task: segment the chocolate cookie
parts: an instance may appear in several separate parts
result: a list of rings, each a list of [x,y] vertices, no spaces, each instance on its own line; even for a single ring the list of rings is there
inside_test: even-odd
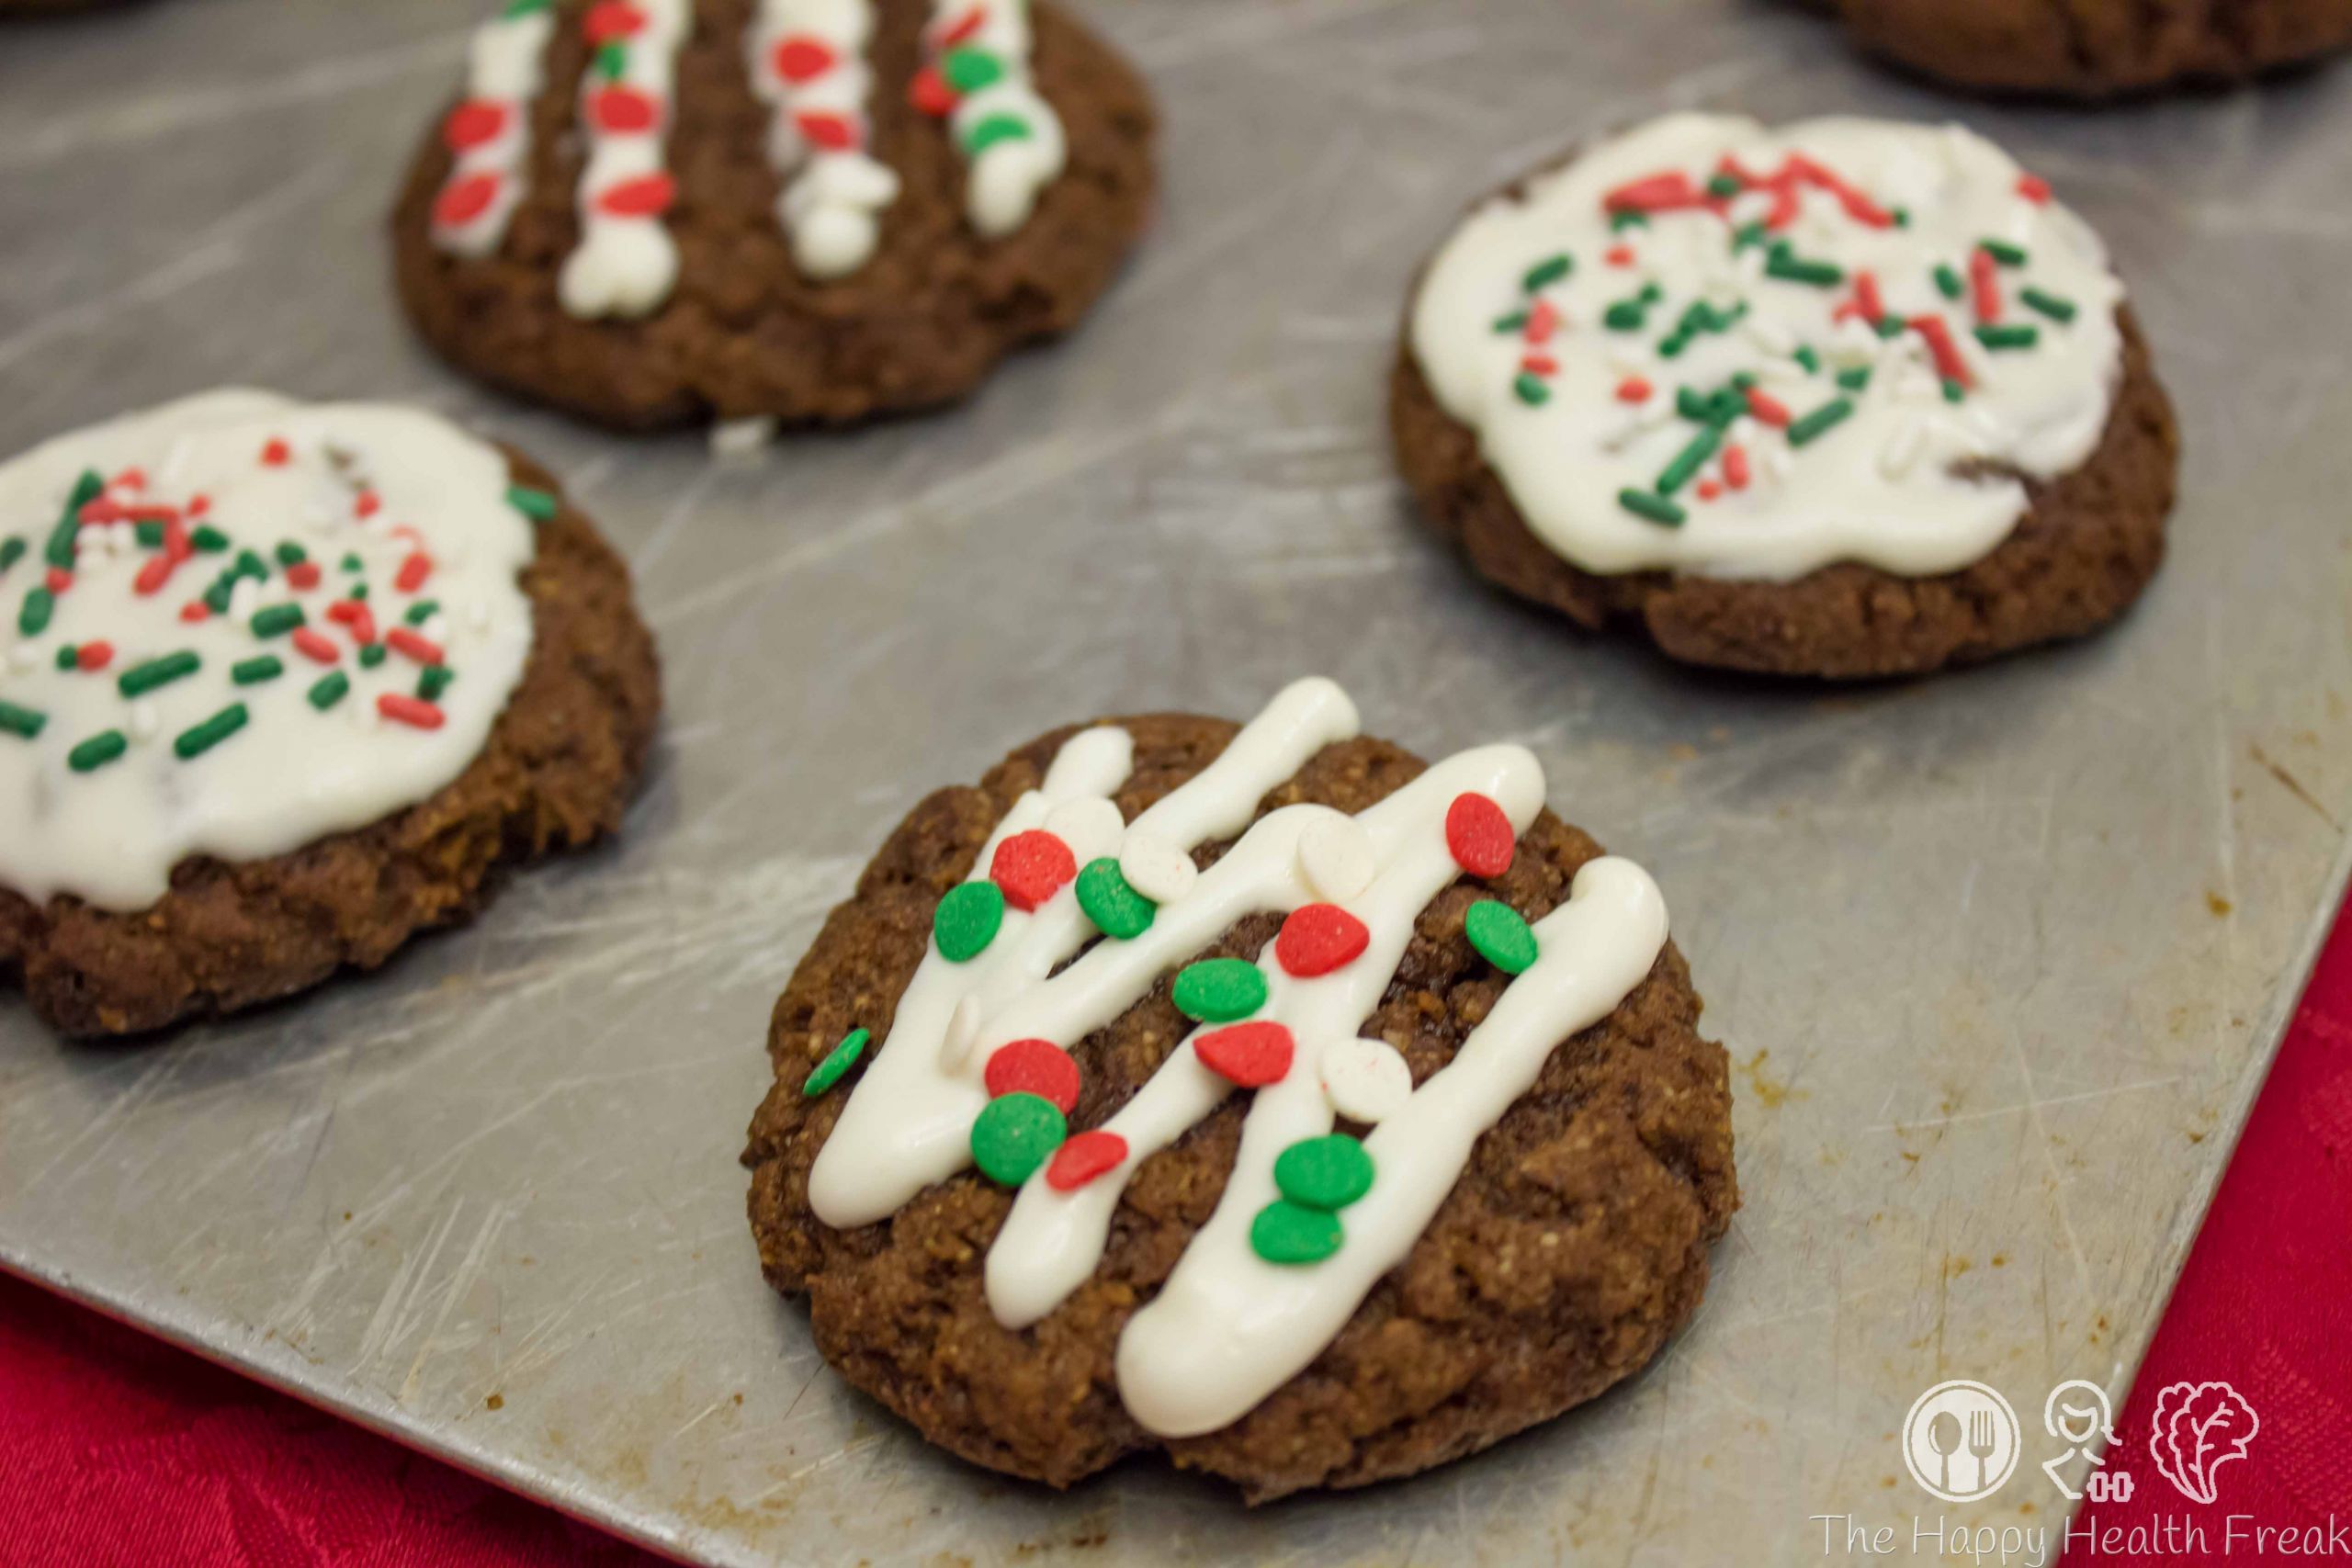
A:
[[[1250,725],[1168,714],[1057,730],[1016,750],[975,787],[939,791],[909,815],[826,924],[775,1005],[767,1043],[776,1079],[750,1130],[750,1216],[769,1281],[808,1303],[817,1346],[841,1373],[957,1455],[996,1469],[1064,1486],[1141,1449],[1237,1482],[1252,1501],[1408,1474],[1472,1452],[1592,1397],[1640,1369],[1692,1313],[1736,1202],[1725,1055],[1696,1032],[1700,1006],[1650,878],[1544,810],[1542,768],[1518,746],[1483,747],[1433,765],[1357,732],[1355,710],[1336,685],[1314,679],[1289,687]]]
[[[1391,423],[1398,462],[1428,521],[1488,578],[1589,627],[1627,623],[1677,660],[1744,671],[1841,678],[1915,674],[2098,628],[2129,607],[2160,563],[2177,465],[2177,428],[2122,292],[2094,234],[1996,148],[1966,131],[1860,120],[1816,120],[1775,133],[1744,120],[1685,115],[1654,122],[1519,184],[1475,210],[1421,275],[1391,381]]]
[[[417,328],[451,362],[485,380],[616,427],[647,428],[714,418],[837,423],[945,402],[969,392],[1010,349],[1072,327],[1107,286],[1146,224],[1153,190],[1153,109],[1136,74],[1107,47],[1054,6],[1005,0],[519,0],[481,29],[463,96],[420,152],[392,219],[399,292]]]
[[[1831,0],[1835,9],[1862,47],[1928,74],[1973,89],[2100,98],[2185,82],[2232,82],[2334,52],[2352,42],[2352,0],[2192,0],[2154,6],[2133,0]]]
[[[16,642],[0,671],[0,970],[18,977],[36,1011],[69,1035],[120,1034],[253,1006],[310,987],[343,967],[379,965],[416,932],[465,919],[485,903],[502,869],[615,832],[643,763],[660,706],[654,648],[631,603],[627,568],[537,467],[422,412],[384,405],[302,405],[262,393],[222,390],[56,439],[0,468],[0,593]]]

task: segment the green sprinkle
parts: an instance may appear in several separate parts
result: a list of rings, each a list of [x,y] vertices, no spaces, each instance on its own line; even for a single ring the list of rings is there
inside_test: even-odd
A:
[[[626,47],[617,39],[611,39],[598,48],[594,60],[594,68],[608,81],[617,81],[625,74],[627,61]]]
[[[195,672],[200,666],[199,657],[192,650],[185,649],[148,660],[124,671],[118,678],[118,689],[124,697],[136,697]]]
[[[203,601],[215,614],[225,614],[229,607],[235,581],[234,573],[224,573],[204,592]]]
[[[364,568],[361,558],[356,552],[347,552],[339,563],[340,569],[347,572],[360,572]],[[519,494],[536,495],[541,492],[510,490],[507,496],[511,504],[515,504],[519,510],[530,511],[514,499]]]
[[[1686,521],[1687,513],[1681,506],[1665,498],[1647,491],[1629,488],[1619,491],[1618,501],[1624,509],[1648,521],[1668,526],[1678,526]]]
[[[1906,229],[1911,226],[1912,217],[1908,208],[1899,206],[1891,209],[1890,215],[1898,229]]]
[[[0,540],[0,571],[4,571],[14,566],[25,554],[29,547],[22,536],[11,536]]]
[[[1907,322],[1900,318],[1891,314],[1881,317],[1873,325],[1873,329],[1883,340],[1890,340],[1910,330]]]
[[[949,891],[934,910],[933,933],[941,954],[952,963],[965,963],[985,950],[999,932],[1006,908],[1002,891],[992,882],[984,879],[964,882]]]
[[[250,549],[243,549],[236,555],[231,570],[233,576],[248,577],[258,582],[266,581],[268,577],[267,565],[257,553]]]
[[[134,524],[134,534],[138,544],[142,547],[153,548],[163,547],[165,539],[165,527],[161,522],[142,521]]]
[[[1965,284],[1956,269],[1948,265],[1939,264],[1934,268],[1933,276],[1937,288],[1949,299],[1957,300],[1963,297],[1965,290]]]
[[[552,0],[508,0],[501,14],[504,19],[514,19],[547,9]]]
[[[1172,999],[1179,1011],[1199,1022],[1227,1023],[1250,1017],[1265,1004],[1269,991],[1266,976],[1256,965],[1237,957],[1197,961],[1179,972],[1172,988]]]
[[[1856,408],[1850,400],[1839,396],[1792,423],[1787,429],[1787,438],[1792,446],[1800,447],[1808,445],[1851,415]]]
[[[427,599],[414,602],[403,615],[404,623],[412,626],[420,626],[439,610],[438,601]]]
[[[1660,474],[1656,483],[1656,493],[1661,497],[1670,496],[1690,480],[1717,448],[1721,441],[1721,429],[1711,424],[1702,428],[1681,450]]]
[[[1962,383],[1955,378],[1947,378],[1942,380],[1941,388],[1946,402],[1955,404],[1961,403],[1965,399],[1965,389]]]
[[[1726,173],[1719,173],[1710,177],[1704,188],[1712,196],[1718,197],[1729,197],[1738,195],[1745,188],[1743,184],[1737,177]]]
[[[363,668],[373,669],[384,662],[388,652],[382,643],[371,643],[361,647],[357,658]]]
[[[831,1050],[804,1080],[802,1091],[805,1098],[815,1098],[831,1089],[862,1055],[871,1037],[869,1030],[862,1027],[854,1030]]]
[[[1644,284],[1638,293],[1639,301],[1646,306],[1656,305],[1663,299],[1663,291],[1661,287],[1654,282]]]
[[[548,491],[517,485],[510,487],[506,493],[506,500],[511,506],[534,523],[543,524],[553,519],[560,509],[556,497]],[[345,556],[344,563],[345,570],[356,571],[361,569],[357,555]]]
[[[283,673],[284,668],[282,661],[275,656],[262,655],[235,663],[231,670],[233,683],[240,685],[250,685],[274,679]]]
[[[1657,352],[1664,358],[1671,359],[1679,357],[1688,346],[1688,337],[1679,333],[1661,340],[1657,346]]]
[[[1622,232],[1630,229],[1650,227],[1649,219],[1645,213],[1634,209],[1624,209],[1611,214],[1610,226],[1612,232]]]
[[[1609,330],[1620,332],[1638,332],[1645,325],[1646,309],[1639,300],[1628,299],[1615,302],[1607,307],[1603,313],[1603,323]]]
[[[424,668],[420,676],[415,694],[424,701],[437,701],[455,678],[455,671],[445,665],[432,665]]]
[[[1713,404],[1709,396],[1688,385],[1679,387],[1676,395],[1677,413],[1687,421],[1702,422],[1708,419]]]
[[[1732,246],[1733,254],[1736,254],[1765,243],[1769,231],[1766,225],[1760,220],[1755,220],[1742,226],[1734,232]]]
[[[364,581],[348,585],[345,594],[352,599],[365,601],[369,595],[369,586]]]
[[[1495,967],[1515,976],[1534,964],[1538,956],[1538,942],[1527,922],[1510,906],[1489,898],[1472,905],[1465,918],[1465,931],[1474,948]]]
[[[2027,306],[2052,321],[2061,323],[2072,322],[2077,312],[2077,306],[2071,300],[2033,287],[2027,287],[2020,290],[2019,298]]]
[[[2030,324],[1980,325],[1974,331],[1978,341],[1988,350],[2002,351],[2030,348],[2038,344],[2039,329]]]
[[[1550,389],[1541,378],[1531,372],[1521,372],[1514,378],[1513,387],[1515,395],[1524,403],[1532,407],[1540,407],[1550,399]]]
[[[1012,1092],[994,1098],[981,1111],[973,1125],[970,1141],[974,1163],[984,1175],[1005,1187],[1018,1187],[1052,1156],[1067,1136],[1067,1122],[1057,1107],[1041,1096],[1026,1092]]]
[[[1791,357],[1811,374],[1818,374],[1821,368],[1821,362],[1815,350],[1810,344],[1801,344],[1793,352]]]
[[[46,586],[36,586],[26,594],[21,605],[18,619],[18,626],[21,634],[28,637],[36,636],[47,628],[54,610],[54,596]]]
[[[1342,1244],[1344,1230],[1337,1215],[1279,1199],[1261,1209],[1253,1220],[1250,1231],[1251,1248],[1261,1258],[1274,1264],[1299,1265],[1318,1262],[1335,1254]]]
[[[1985,238],[1979,241],[1979,248],[1994,257],[1996,261],[2006,266],[2018,267],[2026,265],[2029,257],[2026,250],[2013,243],[1991,238]]]
[[[940,62],[941,74],[959,95],[969,95],[996,83],[1004,76],[1004,66],[994,53],[978,48],[958,47],[948,51]]]
[[[1118,940],[1132,940],[1152,925],[1157,906],[1128,885],[1114,857],[1102,857],[1082,868],[1076,881],[1077,898],[1082,912],[1105,934]]]
[[[1834,287],[1844,280],[1844,269],[1832,262],[1804,260],[1784,253],[1775,254],[1768,260],[1765,270],[1767,276],[1819,288]]]
[[[287,604],[269,607],[254,612],[248,624],[254,636],[263,638],[273,637],[288,632],[305,624],[306,617],[300,604]]]
[[[290,541],[282,541],[275,547],[274,556],[282,565],[290,567],[300,564],[307,559],[307,554],[300,546]]]
[[[967,156],[976,158],[988,148],[1002,141],[1029,140],[1034,133],[1026,121],[1012,114],[1000,113],[987,117],[975,126],[965,138],[964,146]]]
[[[249,715],[244,705],[240,703],[231,705],[202,722],[180,733],[174,741],[174,752],[183,760],[192,760],[232,735],[246,724]]]
[[[1293,1143],[1276,1159],[1272,1172],[1282,1197],[1303,1207],[1329,1212],[1340,1209],[1363,1198],[1371,1190],[1374,1176],[1373,1162],[1357,1138],[1336,1134]]]
[[[105,482],[95,470],[85,470],[77,479],[45,544],[44,556],[51,565],[69,570],[74,566],[76,538],[79,529],[79,513],[84,506],[103,493]]]
[[[46,723],[46,715],[0,699],[0,730],[28,739],[36,738]]]
[[[78,651],[75,646],[71,644],[62,644],[57,650],[53,660],[55,668],[62,671],[74,670],[78,662]]]
[[[1836,379],[1838,385],[1847,390],[1859,391],[1866,389],[1871,378],[1872,367],[1869,366],[1856,366],[1838,372]]]
[[[1522,290],[1532,295],[1567,276],[1572,270],[1573,261],[1569,254],[1561,252],[1533,265],[1522,277]]]
[[[1493,330],[1498,334],[1509,334],[1517,333],[1524,328],[1528,318],[1526,312],[1522,310],[1509,313],[1497,319],[1493,324]]]
[[[204,525],[198,527],[189,535],[189,542],[195,549],[208,553],[218,553],[227,549],[230,542],[226,535],[214,526]]]
[[[76,773],[89,773],[120,757],[128,749],[128,739],[119,730],[109,729],[81,742],[69,751],[67,758],[69,767]]]
[[[322,677],[310,687],[306,694],[307,701],[316,709],[322,712],[332,707],[346,694],[349,689],[349,679],[342,671],[333,671]]]

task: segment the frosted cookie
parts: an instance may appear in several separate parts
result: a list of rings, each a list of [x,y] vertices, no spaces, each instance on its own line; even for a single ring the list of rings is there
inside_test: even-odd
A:
[[[770,1282],[808,1304],[817,1346],[844,1377],[969,1461],[1062,1486],[1142,1449],[1236,1481],[1253,1500],[1406,1474],[1470,1452],[1590,1398],[1641,1368],[1693,1311],[1736,1201],[1724,1052],[1696,1032],[1700,1008],[1651,878],[1545,811],[1543,769],[1521,747],[1487,745],[1432,765],[1359,732],[1354,706],[1329,681],[1301,680],[1247,725],[1168,714],[1057,730],[1016,750],[975,787],[939,791],[907,817],[825,926],[775,1006],[767,1043],[777,1080],[752,1124],[750,1216]]]
[[[469,916],[503,867],[614,832],[649,747],[659,701],[652,641],[633,609],[626,568],[537,467],[424,412],[384,404],[303,404],[262,392],[222,389],[53,439],[0,468],[0,974],[15,972],[37,1012],[68,1034],[123,1033],[248,1007],[311,987],[342,967],[379,965],[415,932]]]
[[[1746,119],[1677,114],[1603,142],[1478,206],[1429,262],[1409,305],[1390,399],[1398,462],[1430,522],[1489,578],[1589,627],[1623,620],[1677,659],[1744,670],[1840,678],[1920,672],[2098,628],[2132,603],[2159,564],[2178,458],[2175,424],[2118,279],[2097,236],[2002,151],[1963,129],[1823,118],[1772,131]]]
[[[2184,82],[2232,82],[2332,53],[2352,43],[2352,0],[2198,0],[2159,6],[2128,0],[1828,0],[1862,47],[1934,76],[1971,88],[2098,98]]]
[[[616,427],[643,428],[712,418],[841,423],[949,401],[971,390],[1012,347],[1072,327],[1108,284],[1144,228],[1154,186],[1152,107],[1137,77],[1110,49],[1052,6],[1002,0],[512,0],[477,32],[461,93],[419,152],[392,220],[400,295],[423,335],[451,362],[488,381]]]

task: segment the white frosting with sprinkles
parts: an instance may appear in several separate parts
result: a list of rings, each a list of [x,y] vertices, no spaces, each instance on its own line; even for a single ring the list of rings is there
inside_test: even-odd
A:
[[[580,86],[580,116],[589,152],[577,191],[581,240],[560,271],[558,295],[565,310],[581,318],[639,318],[657,310],[669,298],[678,277],[679,254],[665,218],[676,196],[674,177],[666,166],[665,147],[672,118],[676,54],[695,24],[691,0],[598,0],[584,12],[582,25],[594,56]]]
[[[870,0],[761,0],[750,28],[749,64],[754,89],[775,110],[767,148],[772,162],[786,182],[777,203],[778,219],[791,238],[797,263],[808,276],[827,281],[850,275],[869,260],[877,243],[880,214],[898,197],[901,184],[894,171],[870,154],[872,127],[866,107],[873,78],[864,54],[875,23]]]
[[[1044,1318],[1096,1269],[1125,1183],[1139,1164],[1206,1117],[1238,1085],[1255,1090],[1236,1164],[1218,1205],[1156,1298],[1128,1322],[1116,1358],[1121,1397],[1142,1426],[1169,1437],[1229,1425],[1315,1359],[1424,1230],[1485,1132],[1528,1089],[1557,1044],[1608,1015],[1648,973],[1668,936],[1665,907],[1652,881],[1630,862],[1605,856],[1580,869],[1569,899],[1531,928],[1498,900],[1472,908],[1471,941],[1514,980],[1447,1066],[1416,1089],[1392,1046],[1355,1038],[1391,982],[1424,908],[1475,863],[1493,874],[1544,805],[1542,767],[1521,747],[1490,746],[1450,758],[1353,818],[1323,806],[1291,805],[1251,821],[1262,798],[1326,746],[1358,732],[1354,706],[1333,682],[1311,678],[1288,687],[1202,773],[1123,827],[1102,808],[1129,775],[1133,740],[1115,727],[1083,730],[1063,745],[1040,788],[1016,801],[980,853],[976,876],[944,899],[933,945],[897,1006],[893,1026],[814,1162],[808,1197],[819,1218],[842,1228],[875,1222],[972,1162],[1021,1191],[985,1265],[991,1310],[1012,1328]],[[1063,1136],[1080,1078],[1066,1049],[1116,1018],[1173,971],[1176,1005],[1203,1021],[1102,1126]],[[1112,871],[1139,841],[1138,867],[1238,832],[1238,842],[1167,901],[1153,907]],[[1192,962],[1243,917],[1283,912],[1283,931],[1256,959]],[[856,1035],[811,1077],[807,1092],[822,1092],[864,1043]],[[1332,1133],[1339,1115],[1379,1122],[1362,1143]],[[1464,814],[1489,835],[1456,836]],[[950,918],[956,904],[1001,919]]]
[[[1026,223],[1044,187],[1059,175],[1067,163],[1067,141],[1059,118],[1035,89],[1029,72],[1033,39],[1028,0],[933,0],[931,21],[925,31],[926,65],[913,90],[918,106],[947,118],[950,132],[970,164],[967,192],[967,217],[976,231],[987,238],[1003,238]]]
[[[444,122],[443,134],[455,163],[435,203],[431,233],[439,248],[468,257],[483,257],[497,250],[522,194],[530,142],[530,107],[545,83],[544,57],[555,26],[548,0],[515,0],[476,31],[470,42],[466,96]]]
[[[254,861],[366,825],[433,795],[472,762],[521,676],[532,641],[532,608],[517,580],[536,551],[530,512],[550,511],[553,498],[512,488],[504,456],[429,413],[380,404],[304,405],[264,392],[222,389],[51,440],[0,468],[0,883],[37,901],[67,893],[110,910],[140,909],[164,895],[173,865],[190,854]]]
[[[2010,532],[2030,504],[2022,475],[2047,479],[2081,465],[2099,443],[2120,377],[2120,284],[2096,235],[1996,146],[1964,129],[1826,118],[1770,130],[1746,119],[1682,113],[1645,124],[1481,207],[1438,252],[1412,309],[1410,347],[1442,406],[1477,432],[1483,452],[1532,530],[1571,564],[1603,574],[1664,568],[1716,578],[1786,581],[1842,559],[1917,576],[1958,569],[1984,556]]]

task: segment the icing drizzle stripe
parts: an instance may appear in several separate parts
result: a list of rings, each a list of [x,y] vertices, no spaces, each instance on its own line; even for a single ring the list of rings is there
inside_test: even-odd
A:
[[[1035,91],[1029,73],[1033,43],[1029,0],[933,0],[923,40],[925,62],[910,90],[917,107],[946,119],[951,135],[968,164],[966,212],[974,229],[986,238],[1004,238],[1026,222],[1043,188],[1061,174],[1067,161],[1067,136],[1056,112]]]
[[[598,0],[583,13],[582,25],[592,56],[580,85],[579,116],[588,152],[576,193],[581,239],[558,275],[558,295],[566,310],[577,317],[635,319],[655,311],[668,299],[676,281],[680,256],[665,219],[675,197],[675,179],[666,165],[665,148],[671,123],[676,54],[694,27],[691,0]]]
[[[769,158],[786,184],[777,204],[777,219],[791,238],[796,261],[804,273],[821,281],[854,274],[871,257],[877,241],[879,214],[896,199],[901,185],[896,173],[870,154],[872,128],[867,107],[873,76],[864,56],[875,23],[870,0],[760,0],[747,39],[751,77],[755,91],[774,112],[768,138]]]
[[[435,201],[431,231],[435,245],[452,254],[477,258],[492,254],[501,243],[523,191],[523,175],[530,149],[530,108],[545,82],[544,57],[555,26],[548,0],[515,0],[477,30],[470,42],[465,96],[444,122],[443,134],[454,155],[453,167]]]

